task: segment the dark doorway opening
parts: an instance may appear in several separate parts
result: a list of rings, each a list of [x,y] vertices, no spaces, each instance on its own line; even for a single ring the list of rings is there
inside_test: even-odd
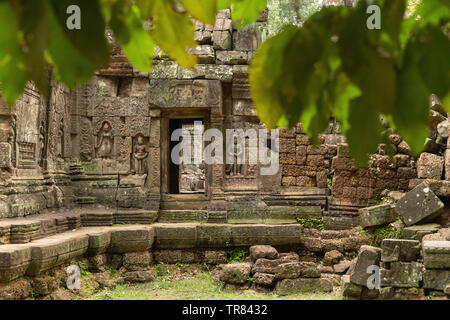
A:
[[[203,130],[199,131],[194,130],[194,124],[204,125],[203,119],[169,119],[169,150],[168,158],[169,163],[168,167],[169,183],[169,194],[182,194],[205,193],[205,167],[204,163],[199,164],[194,163],[194,149],[196,145],[197,150],[201,150],[201,154],[203,154]],[[191,159],[190,163],[186,163],[176,164],[171,158],[172,149],[181,141],[172,141],[171,136],[176,129],[185,129],[190,133],[191,139]]]

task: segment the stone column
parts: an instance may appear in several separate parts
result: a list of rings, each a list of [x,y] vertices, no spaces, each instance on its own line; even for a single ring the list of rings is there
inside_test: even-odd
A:
[[[161,189],[161,117],[160,119],[161,113],[160,109],[150,109],[150,131],[149,146],[148,169],[148,174],[147,185],[148,189],[147,194],[147,209],[155,210],[159,210],[160,205]]]

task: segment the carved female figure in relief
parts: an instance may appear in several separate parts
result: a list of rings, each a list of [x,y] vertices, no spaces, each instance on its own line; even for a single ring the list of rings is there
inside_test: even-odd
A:
[[[143,135],[139,134],[136,138],[136,143],[133,150],[134,166],[135,173],[139,175],[142,175],[146,173],[145,162],[145,160],[148,156],[148,154]]]
[[[111,158],[113,143],[112,128],[109,122],[105,120],[102,124],[102,127],[98,135],[98,143],[96,147],[97,156],[102,159],[106,160]]]

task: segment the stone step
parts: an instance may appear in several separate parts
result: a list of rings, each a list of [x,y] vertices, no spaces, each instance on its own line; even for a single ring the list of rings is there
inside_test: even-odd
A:
[[[187,210],[161,210],[159,214],[158,222],[163,223],[179,223],[200,222],[207,222],[208,213],[207,211]]]
[[[260,224],[248,225],[202,224],[195,223],[187,224],[167,224],[157,223],[150,226],[134,225],[102,227],[83,227],[77,230],[69,231],[21,244],[7,244],[0,246],[0,282],[7,282],[25,275],[32,276],[81,256],[86,255],[92,256],[103,253],[121,253],[146,251],[151,248],[156,250],[165,249],[197,249],[226,248],[236,246],[249,246],[257,244],[264,244],[276,246],[287,245],[298,245],[301,240],[301,225],[266,225]]]
[[[156,221],[158,216],[157,211],[143,210],[123,210],[115,211],[88,209],[78,209],[70,211],[63,211],[56,213],[48,213],[35,215],[22,218],[15,218],[0,220],[0,245],[29,243],[31,241],[40,239],[67,231],[78,229],[81,227],[92,227],[111,226],[114,224],[150,224]]]
[[[207,210],[208,206],[208,202],[204,194],[186,194],[168,195],[166,194],[161,196],[161,210],[176,210],[182,208],[185,210]]]
[[[0,246],[0,282],[7,282],[25,275],[37,275],[44,271],[69,261],[74,258],[82,256],[86,254],[94,255],[106,252],[115,253],[146,251],[152,246],[154,238],[154,228],[147,226],[118,226],[114,227],[88,227],[73,231],[68,231],[24,244],[9,244]]]

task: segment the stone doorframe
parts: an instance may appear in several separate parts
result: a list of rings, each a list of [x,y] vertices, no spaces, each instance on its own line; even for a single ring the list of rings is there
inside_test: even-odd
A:
[[[170,139],[169,132],[169,123],[170,119],[203,119],[204,123],[204,129],[215,128],[223,132],[223,116],[222,109],[223,105],[222,84],[219,80],[151,80],[149,97],[151,122],[151,140],[150,145],[151,159],[156,160],[159,154],[159,162],[153,164],[150,173],[151,176],[149,189],[152,193],[169,194],[168,176],[169,164],[170,159],[169,146]],[[224,170],[223,165],[206,165],[205,170],[205,196],[209,199],[215,194],[223,194],[223,180]]]

